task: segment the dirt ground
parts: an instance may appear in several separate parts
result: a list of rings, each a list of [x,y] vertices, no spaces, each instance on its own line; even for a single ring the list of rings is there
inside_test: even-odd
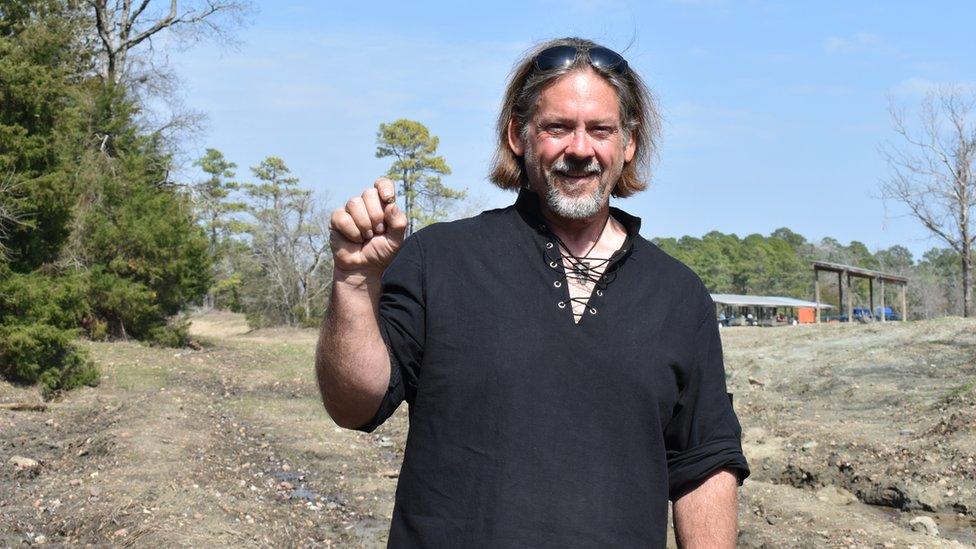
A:
[[[104,369],[102,385],[70,392],[40,411],[0,410],[0,546],[71,543],[127,546],[292,546],[383,547],[408,423],[404,407],[373,435],[337,429],[319,404],[312,368],[315,330],[249,330],[240,316],[214,312],[194,319],[193,331],[203,349],[159,349],[128,342],[84,343]],[[744,447],[754,473],[740,491],[740,547],[976,547],[976,321],[945,320],[870,325],[723,329],[728,377],[744,432]],[[0,382],[0,403],[40,402],[37,390]]]

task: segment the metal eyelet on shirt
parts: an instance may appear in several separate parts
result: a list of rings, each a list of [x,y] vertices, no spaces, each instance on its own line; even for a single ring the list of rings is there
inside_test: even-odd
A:
[[[563,301],[561,301],[557,303],[557,306],[561,309],[566,307],[566,303]]]
[[[602,290],[596,290],[596,295],[599,296],[603,297],[603,293]]]
[[[598,311],[594,308],[590,308],[589,311],[592,314],[590,315],[595,315],[597,312]]]
[[[551,261],[549,264],[550,267],[555,268],[559,265],[554,261]]]
[[[554,280],[553,286],[557,288],[560,288],[562,285],[561,281],[557,281],[559,280],[555,281]]]
[[[554,246],[555,245],[551,242],[547,242],[545,247],[547,248],[545,249],[552,249]]]

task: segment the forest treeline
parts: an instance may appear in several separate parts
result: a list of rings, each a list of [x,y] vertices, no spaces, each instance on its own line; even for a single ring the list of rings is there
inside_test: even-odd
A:
[[[0,4],[0,241],[0,373],[11,381],[40,382],[48,394],[99,379],[96,365],[72,342],[78,334],[94,339],[133,338],[176,346],[187,342],[186,325],[175,316],[204,295],[212,283],[206,239],[195,222],[186,197],[169,176],[173,167],[172,152],[161,131],[147,130],[139,97],[123,80],[106,79],[100,72],[100,56],[87,7],[74,2],[9,0]]]
[[[745,237],[713,231],[701,237],[655,238],[654,242],[669,254],[684,262],[698,274],[711,292],[794,297],[812,301],[814,297],[814,281],[811,261],[826,261],[886,272],[908,278],[907,297],[910,318],[915,319],[949,315],[962,315],[962,309],[959,255],[950,249],[933,247],[916,260],[908,249],[900,245],[872,252],[861,242],[853,241],[845,245],[833,238],[811,241],[787,228],[779,228],[767,236],[753,234]],[[820,273],[821,300],[838,307],[838,282],[836,276]],[[869,292],[867,280],[853,278],[851,295],[855,306],[869,307]],[[889,287],[886,291],[886,304],[896,303],[897,289]]]
[[[240,6],[235,1],[208,2],[209,11],[140,22],[152,12],[114,11],[104,0],[6,0],[0,4],[0,376],[19,383],[40,383],[46,395],[99,380],[97,367],[76,343],[78,336],[94,340],[134,339],[157,345],[189,345],[187,312],[196,306],[244,312],[252,325],[317,326],[327,303],[331,272],[327,204],[302,185],[281,157],[271,156],[243,171],[217,149],[208,149],[192,162],[197,176],[180,176],[180,128],[192,122],[192,113],[159,119],[148,107],[167,78],[151,60],[152,51],[142,37],[181,22],[199,22]],[[932,249],[917,260],[901,245],[872,253],[859,241],[844,245],[830,238],[813,243],[784,227],[770,234],[741,237],[713,232],[701,238],[655,239],[662,248],[696,270],[711,291],[789,296],[812,299],[812,258],[892,272],[909,277],[909,309],[914,318],[961,313],[958,254],[948,249]],[[392,160],[388,175],[398,182],[412,226],[418,227],[452,216],[467,192],[446,187],[439,176],[451,173],[445,159],[437,155],[438,142],[419,121],[400,120],[379,126],[376,156]],[[825,302],[836,301],[836,281],[823,280]],[[855,302],[866,303],[866,288],[858,287]]]
[[[98,370],[75,339],[135,339],[159,346],[189,345],[187,310],[199,306],[243,311],[252,325],[316,325],[323,314],[329,285],[328,213],[309,189],[304,189],[281,157],[269,156],[243,174],[216,149],[209,149],[193,163],[200,177],[181,176],[182,139],[199,118],[198,112],[157,112],[148,105],[170,104],[176,79],[154,56],[163,50],[151,38],[178,28],[183,31],[170,35],[166,48],[179,48],[182,40],[211,32],[223,36],[248,8],[246,0],[211,0],[205,3],[172,3],[169,11],[146,9],[148,2],[92,0],[6,0],[0,4],[0,376],[15,382],[40,384],[46,396],[84,384],[98,383]],[[436,154],[438,140],[419,122],[400,120],[379,126],[376,156],[393,158],[389,175],[400,183],[412,224],[419,228],[446,215],[466,194],[442,184],[439,176],[451,172],[445,160]]]

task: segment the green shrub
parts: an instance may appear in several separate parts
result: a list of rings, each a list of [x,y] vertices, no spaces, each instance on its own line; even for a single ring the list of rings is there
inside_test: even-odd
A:
[[[35,272],[25,274],[8,272],[6,276],[0,276],[0,324],[27,323],[45,324],[65,330],[73,329],[83,325],[91,313],[88,300],[88,284],[87,277],[79,273],[71,273],[55,277]]]
[[[74,332],[45,324],[32,323],[26,324],[0,326],[0,374],[10,380],[22,383],[33,383],[40,382],[45,396],[49,396],[58,391],[71,389],[83,385],[97,385],[100,376],[97,367],[89,358],[86,353],[73,344]]]
[[[264,313],[264,311],[251,309],[245,309],[245,319],[247,324],[250,329],[257,329],[269,327],[275,325],[275,322],[271,321]]]
[[[184,315],[180,315],[173,318],[163,326],[156,326],[151,329],[144,340],[152,345],[166,347],[185,347],[190,343],[189,330],[190,322],[188,316]]]
[[[152,330],[165,325],[166,319],[156,302],[156,295],[143,284],[105,271],[100,268],[92,269],[90,297],[92,306],[96,316],[107,322],[107,330],[110,335],[118,337],[130,337],[142,340],[147,338]]]
[[[234,312],[244,312],[244,306],[241,293],[243,284],[241,275],[238,273],[234,273],[229,276],[216,282],[212,290],[215,297],[215,308],[224,308]]]

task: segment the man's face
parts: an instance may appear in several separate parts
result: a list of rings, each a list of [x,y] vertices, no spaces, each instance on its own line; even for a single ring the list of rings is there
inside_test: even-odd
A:
[[[551,213],[566,219],[586,219],[594,216],[607,206],[610,193],[621,175],[624,163],[633,159],[635,149],[634,140],[626,138],[621,124],[619,103],[616,92],[612,86],[592,70],[572,72],[558,79],[541,93],[535,114],[528,122],[524,134],[520,135],[514,122],[509,129],[509,141],[514,153],[523,156],[530,188],[543,199]]]

